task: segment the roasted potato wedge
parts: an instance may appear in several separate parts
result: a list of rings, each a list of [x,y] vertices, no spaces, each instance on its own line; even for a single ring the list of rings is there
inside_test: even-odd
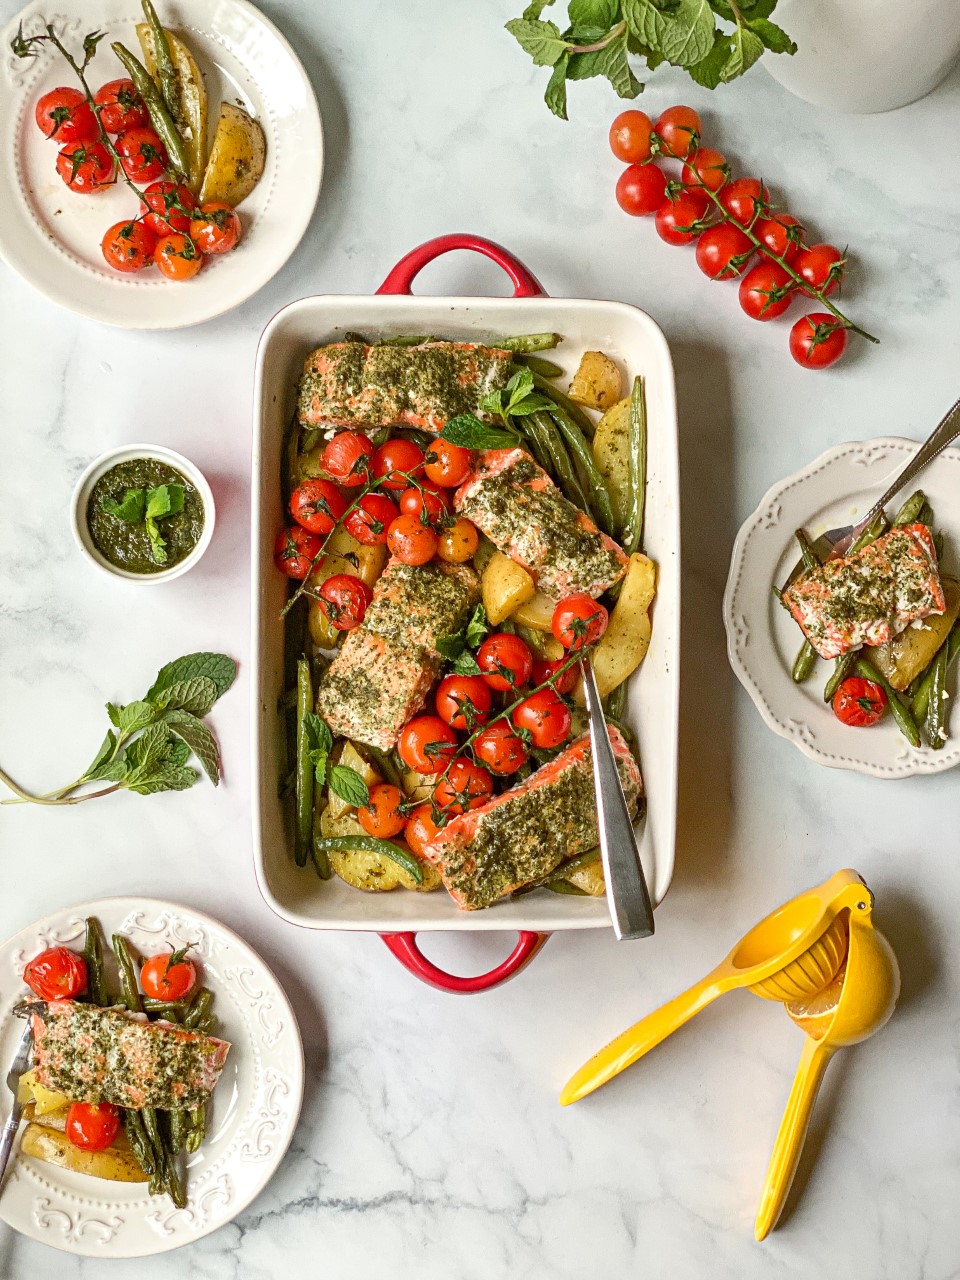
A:
[[[422,861],[423,883],[419,884],[401,867],[390,859],[373,850],[330,851],[328,855],[334,872],[347,883],[366,892],[386,892],[399,887],[428,892],[438,888],[441,882],[439,874],[432,865]],[[322,836],[353,836],[366,834],[354,817],[346,815],[332,816],[329,806],[321,815],[320,828]]]
[[[944,575],[941,580],[946,601],[944,614],[928,616],[918,625],[910,626],[888,643],[870,650],[870,659],[896,690],[904,691],[919,674],[927,668],[942,645],[960,614],[960,580]]]
[[[606,412],[622,397],[622,376],[617,363],[601,351],[586,351],[581,359],[580,364],[571,382],[569,392],[570,398],[584,406]]]
[[[17,1091],[18,1100],[23,1103],[33,1103],[36,1115],[40,1117],[63,1110],[69,1105],[69,1100],[62,1094],[36,1083],[35,1067],[24,1073],[19,1079]]]
[[[404,792],[409,800],[423,802],[430,799],[433,791],[436,779],[428,775],[421,774],[412,769],[405,769],[402,778]]]
[[[603,896],[605,892],[605,884],[602,863],[598,857],[596,861],[568,872],[563,879],[590,896]]]
[[[168,44],[177,79],[178,101],[175,121],[186,146],[190,170],[186,176],[188,187],[196,197],[203,179],[206,156],[206,140],[208,105],[203,77],[191,52],[180,38],[165,28]],[[144,57],[144,62],[151,76],[157,80],[155,44],[153,30],[147,22],[136,25],[136,32]]]
[[[503,553],[496,551],[483,570],[481,582],[482,599],[489,623],[496,626],[523,604],[532,598],[536,592],[535,582],[529,572]]]
[[[311,580],[312,585],[320,586],[329,578],[338,574],[348,574],[359,578],[371,589],[382,572],[387,558],[387,548],[381,545],[367,546],[355,540],[341,525],[335,529],[327,545],[327,550]],[[308,609],[308,626],[311,638],[318,647],[327,649],[335,647],[340,634],[330,623],[316,599],[310,599]]]
[[[359,774],[369,788],[382,780],[376,769],[360,755],[351,742],[346,741],[335,763],[352,769]],[[332,820],[336,820],[354,812],[354,807],[329,790],[328,812]],[[356,832],[342,832],[337,834],[356,834]],[[358,827],[358,832],[362,835],[362,829]]]
[[[489,562],[497,552],[496,548],[492,542],[484,535],[480,533],[477,550],[473,558],[474,566],[478,572],[482,574]]]
[[[656,565],[642,553],[634,553],[631,557],[618,600],[611,613],[607,629],[593,653],[592,664],[600,697],[604,697],[624,681],[640,666],[648,650],[651,633],[649,610],[656,593]],[[583,704],[584,695],[581,681],[575,692],[576,700]]]
[[[625,520],[627,496],[629,489],[629,457],[631,398],[627,397],[620,400],[604,413],[597,427],[592,446],[594,460],[607,485],[617,526],[622,527]]]
[[[266,143],[261,125],[236,104],[224,102],[221,106],[219,119],[202,183],[199,199],[201,204],[213,201],[223,201],[235,208],[253,191],[263,174],[266,156]]]
[[[146,1182],[150,1179],[141,1168],[129,1147],[118,1143],[102,1151],[86,1151],[75,1146],[64,1134],[55,1129],[31,1122],[24,1131],[21,1141],[21,1153],[49,1164],[114,1182]]]
[[[544,593],[538,591],[526,601],[514,610],[511,619],[514,623],[532,628],[538,631],[550,633],[552,629],[552,619],[556,606],[556,602]]]

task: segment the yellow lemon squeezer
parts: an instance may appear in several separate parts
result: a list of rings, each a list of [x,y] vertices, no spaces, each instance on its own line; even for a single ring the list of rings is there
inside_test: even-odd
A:
[[[861,1042],[882,1027],[892,1015],[899,992],[899,971],[893,949],[872,923],[873,896],[855,870],[841,870],[819,886],[785,903],[750,930],[711,974],[628,1029],[590,1059],[569,1080],[559,1096],[563,1106],[576,1102],[620,1073],[725,992],[744,987],[763,998],[784,1003],[787,1012],[806,1033],[806,1040],[770,1162],[756,1219],[755,1236],[761,1241],[777,1223],[796,1171],[817,1093],[828,1062],[837,1049]]]

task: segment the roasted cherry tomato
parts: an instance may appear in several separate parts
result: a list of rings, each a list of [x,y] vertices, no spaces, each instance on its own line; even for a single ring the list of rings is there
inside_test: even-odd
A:
[[[65,1126],[66,1137],[74,1146],[87,1151],[100,1151],[110,1147],[118,1135],[120,1128],[120,1114],[118,1108],[108,1103],[91,1104],[87,1103],[72,1103],[68,1108]]]
[[[28,963],[23,974],[24,983],[41,999],[50,1001],[74,998],[86,990],[88,978],[86,962],[81,956],[64,946],[54,946],[41,952]]]
[[[554,637],[567,650],[577,650],[594,643],[602,636],[608,624],[609,614],[604,606],[585,593],[575,593],[559,602],[554,609],[551,626]]]
[[[154,256],[154,260],[161,273],[171,280],[181,282],[191,279],[201,270],[203,259],[190,237],[181,233],[171,233],[160,238],[157,243]]]
[[[114,145],[121,158],[121,164],[124,172],[131,180],[150,183],[162,177],[167,167],[167,156],[166,151],[159,137],[151,128],[135,127],[119,135]]]
[[[876,724],[883,716],[887,706],[887,695],[882,686],[871,680],[859,677],[849,677],[841,683],[834,696],[832,705],[835,715],[843,724],[853,727],[867,727]]]
[[[474,456],[471,450],[458,446],[439,437],[430,444],[426,454],[424,472],[426,479],[435,485],[445,488],[454,488],[461,484],[471,472]]]
[[[653,126],[650,116],[639,110],[631,109],[620,113],[614,120],[609,131],[609,141],[611,149],[616,158],[627,164],[643,162],[650,158]]]
[[[680,105],[666,109],[657,120],[654,129],[665,144],[667,153],[682,159],[686,158],[692,143],[697,142],[702,131],[700,118],[694,109]]]
[[[364,495],[359,501],[358,506],[345,517],[344,526],[347,532],[359,542],[365,545],[378,545],[387,543],[390,527],[398,515],[397,507],[383,493],[371,492]]]
[[[441,531],[438,537],[437,555],[444,561],[450,563],[464,563],[472,559],[479,545],[479,538],[476,526],[468,519],[460,517]]]
[[[822,369],[831,366],[841,358],[846,348],[848,337],[846,327],[830,313],[811,313],[800,318],[791,329],[789,344],[792,357],[805,368]]]
[[[167,1001],[183,1000],[194,988],[197,981],[197,970],[195,964],[186,957],[186,948],[176,951],[157,954],[147,959],[141,967],[140,984],[145,995],[152,999]]]
[[[369,436],[357,431],[340,431],[324,447],[321,457],[321,467],[337,484],[352,488],[361,486],[368,477],[374,448]]]
[[[517,729],[529,732],[533,746],[540,749],[550,749],[561,745],[569,735],[572,719],[570,709],[552,689],[548,688],[537,691],[519,705],[513,713],[513,721]]]
[[[515,732],[507,720],[501,719],[496,721],[478,735],[473,744],[473,749],[476,756],[491,772],[501,776],[515,773],[527,759],[527,750],[522,740]]]
[[[277,568],[291,578],[302,580],[309,574],[315,558],[322,549],[322,539],[299,525],[295,525],[281,531],[275,542],[274,559]]]
[[[818,244],[810,247],[804,247],[798,254],[793,264],[793,268],[812,289],[805,292],[811,293],[813,289],[819,289],[826,297],[837,290],[843,278],[845,267],[845,258],[838,248],[828,244]]]
[[[797,219],[788,213],[782,212],[775,212],[768,217],[759,219],[753,227],[754,233],[770,253],[784,259],[788,265],[792,265],[802,246],[804,229]]]
[[[696,261],[701,270],[712,279],[732,278],[743,274],[755,247],[742,230],[728,223],[721,223],[706,230],[699,238],[696,248]]]
[[[455,732],[436,715],[422,715],[413,718],[403,728],[399,736],[397,747],[402,762],[409,768],[418,773],[429,775],[442,772],[457,753],[457,741]]]
[[[684,186],[695,188],[704,188],[713,192],[718,192],[728,179],[729,167],[723,154],[711,148],[700,148],[695,154],[689,157],[682,169],[681,180]]]
[[[242,228],[240,217],[230,205],[224,202],[208,202],[201,206],[200,211],[194,215],[190,223],[190,235],[202,253],[210,255],[223,255],[233,250],[241,240]]]
[[[555,675],[564,665],[566,659],[548,660],[539,658],[534,660],[531,683],[535,685],[541,685],[552,679],[554,688],[561,694],[571,693],[576,685],[578,676],[576,666],[570,666],[560,676]]]
[[[398,473],[383,481],[383,487],[389,490],[401,492],[409,487],[409,480],[405,476],[422,474],[424,466],[424,452],[413,442],[403,438],[396,438],[388,441],[375,450],[373,464],[373,476],[379,479],[387,476],[391,473]]]
[[[114,160],[105,146],[98,142],[68,144],[59,152],[56,163],[57,172],[69,188],[74,192],[86,194],[99,192],[112,185],[115,179],[115,167]]]
[[[719,196],[720,202],[734,220],[744,226],[752,227],[757,219],[765,212],[769,203],[769,192],[757,179],[748,177],[730,181],[723,186]]]
[[[127,273],[135,273],[153,264],[153,259],[157,238],[152,229],[139,220],[115,223],[105,234],[101,243],[102,252],[105,260],[114,269]]]
[[[297,523],[312,532],[323,535],[329,533],[344,515],[348,505],[347,500],[332,482],[317,478],[311,478],[301,483],[292,493],[289,506],[290,511]]]
[[[422,565],[428,563],[436,555],[438,548],[438,536],[430,524],[424,524],[418,516],[407,514],[402,514],[392,521],[388,529],[387,538],[388,549],[393,556],[402,563],[410,565]]]
[[[443,491],[424,486],[423,488],[411,487],[402,492],[398,503],[401,514],[416,516],[422,523],[437,526],[446,521],[450,513],[450,502],[448,496]]]
[[[756,320],[767,321],[782,315],[790,306],[795,292],[795,283],[790,275],[778,264],[769,260],[762,259],[742,277],[739,287],[739,302],[745,313]]]
[[[400,809],[404,796],[397,786],[390,784],[376,784],[369,788],[369,805],[359,807],[357,811],[357,820],[367,834],[379,838],[388,839],[399,834],[404,828],[406,821]]]
[[[441,779],[434,790],[432,799],[435,806],[446,814],[458,815],[483,804],[492,796],[493,782],[489,771],[466,758],[462,757],[454,761],[446,777]]]
[[[702,192],[684,189],[675,199],[668,199],[656,210],[655,221],[656,229],[661,238],[669,244],[677,246],[688,244],[698,238],[704,228],[695,225],[706,215],[708,207],[708,198]]]
[[[631,164],[621,175],[616,186],[616,198],[621,210],[633,216],[645,216],[655,214],[666,198],[667,177],[655,163],[649,162],[643,165]]]
[[[110,134],[118,134],[130,129],[150,125],[149,112],[130,79],[117,79],[102,85],[94,95],[94,100],[98,107],[100,121],[105,131]]]
[[[453,728],[471,732],[489,716],[492,704],[491,688],[481,676],[451,674],[442,679],[436,691],[435,702],[437,713],[444,722]]]
[[[185,233],[191,229],[191,215],[195,208],[195,201],[189,187],[164,180],[150,184],[144,192],[140,207],[143,221],[158,238],[174,232]]]
[[[320,608],[335,629],[342,631],[352,630],[362,623],[368,606],[372,598],[372,591],[361,579],[349,574],[336,574],[327,579],[319,589]]]
[[[70,87],[59,87],[42,96],[37,104],[35,113],[37,124],[44,136],[62,144],[95,142],[99,137],[100,132],[95,114],[81,91]]]
[[[409,816],[404,833],[405,840],[414,853],[421,858],[425,858],[427,846],[442,828],[434,820],[432,803],[425,802],[414,809]]]
[[[502,632],[489,635],[481,645],[477,654],[477,661],[486,682],[494,690],[503,691],[518,689],[528,683],[532,672],[533,656],[529,646],[518,636],[509,633]]]

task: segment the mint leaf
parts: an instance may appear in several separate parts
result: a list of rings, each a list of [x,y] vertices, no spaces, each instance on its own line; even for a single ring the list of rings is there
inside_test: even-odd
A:
[[[757,35],[768,50],[775,53],[792,55],[796,53],[798,46],[780,26],[764,18],[749,18],[746,25]]]
[[[540,18],[543,9],[553,4],[555,0],[532,0],[525,9],[522,15],[523,19],[529,21],[535,21]]]
[[[554,115],[563,120],[568,120],[566,84],[570,55],[566,52],[561,59],[555,65],[545,91],[544,99],[547,106]]]
[[[549,411],[555,407],[551,399],[537,392],[532,392],[520,400],[509,409],[509,413],[518,417],[524,417],[536,412]]]
[[[165,791],[179,791],[188,789],[198,780],[199,775],[193,768],[182,767],[170,768],[126,783],[127,789],[137,794],[150,795]]]
[[[102,776],[100,770],[106,767],[107,761],[111,758],[117,742],[117,737],[112,731],[108,731],[93,761],[86,771],[84,776],[90,778],[98,778]]]
[[[146,499],[146,491],[141,488],[127,488],[120,501],[109,498],[102,499],[100,505],[102,511],[122,521],[129,523],[143,522]]]
[[[146,700],[155,701],[159,693],[179,682],[193,678],[204,677],[211,679],[216,686],[218,699],[228,690],[236,677],[237,663],[232,659],[220,653],[199,652],[186,655],[162,667],[146,696]]]
[[[150,540],[151,554],[156,564],[165,564],[167,560],[166,544],[153,518],[149,516],[145,522],[146,531]]]
[[[571,24],[591,24],[602,28],[606,30],[612,27],[619,17],[619,0],[570,0],[568,7],[569,20]]]
[[[465,649],[452,661],[452,669],[456,674],[465,675],[479,675],[481,671],[474,655],[469,649]]]
[[[520,442],[518,437],[513,433],[485,424],[472,415],[464,414],[450,419],[440,433],[441,438],[465,448],[474,449],[496,449],[517,447]]]
[[[186,764],[191,754],[191,749],[185,741],[171,739],[168,744],[168,749],[164,764],[164,768],[180,767]]]
[[[468,622],[466,630],[466,643],[471,648],[477,648],[486,636],[490,629],[484,605],[481,603],[476,606]]]
[[[526,395],[533,390],[534,384],[532,370],[524,364],[510,378],[506,384],[505,389],[508,394],[508,400],[507,411],[509,412],[513,404],[520,400]]]
[[[728,21],[734,23],[745,19],[750,24],[756,19],[764,19],[769,18],[779,0],[741,0],[737,7],[739,12],[735,12],[728,0],[710,0],[711,6],[715,12]]]
[[[348,804],[354,807],[365,806],[369,804],[369,789],[363,778],[353,769],[348,766],[337,765],[330,772],[329,785],[330,791]]]
[[[513,35],[521,46],[531,57],[537,66],[554,66],[567,50],[567,43],[561,36],[559,29],[554,23],[537,19],[533,20],[522,18],[509,21],[504,26]]]
[[[569,80],[581,80],[601,75],[607,78],[620,98],[633,98],[642,90],[642,86],[630,69],[627,57],[627,36],[625,32],[602,49],[584,54],[571,54],[568,75]]]
[[[671,64],[682,67],[690,67],[705,58],[713,47],[715,21],[708,0],[679,0],[669,11],[663,11],[655,6],[651,0],[623,0],[623,13],[630,30],[637,40],[658,52]]]
[[[733,34],[730,55],[721,73],[721,80],[728,82],[744,74],[764,53],[764,45],[760,38],[745,27],[739,25]]]
[[[186,748],[196,756],[213,785],[218,785],[221,774],[221,762],[219,749],[216,739],[205,723],[196,716],[182,709],[171,709],[164,713],[164,721],[182,741]],[[168,761],[182,765],[185,761]]]
[[[448,660],[455,660],[463,652],[466,643],[464,632],[453,635],[438,637],[435,641],[435,647],[440,656]]]
[[[147,520],[161,518],[179,513],[183,510],[185,493],[185,487],[177,482],[158,486],[146,491],[146,501],[145,516]]]
[[[211,710],[218,697],[216,684],[210,677],[202,676],[178,682],[164,690],[155,701],[155,705],[164,709],[179,709],[198,715],[205,715]]]
[[[108,709],[111,713],[111,719],[122,734],[127,735],[134,733],[150,725],[157,719],[158,713],[157,708],[151,703],[144,701],[136,701],[118,708],[114,708],[108,703]]]
[[[329,754],[333,747],[333,736],[326,722],[319,716],[314,713],[307,713],[304,719],[305,724],[312,748]]]
[[[164,724],[156,723],[148,728],[126,748],[124,755],[131,771],[145,776],[156,771],[166,760],[171,740],[169,732]]]
[[[715,33],[715,43],[709,54],[699,62],[687,68],[688,73],[695,82],[708,89],[715,89],[722,81],[722,73],[729,59],[733,37],[718,30]]]
[[[484,394],[478,401],[478,407],[480,411],[499,417],[503,410],[502,390],[496,389]]]

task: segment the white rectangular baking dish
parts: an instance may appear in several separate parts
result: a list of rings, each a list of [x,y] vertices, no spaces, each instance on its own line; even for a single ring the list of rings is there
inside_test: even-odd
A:
[[[540,286],[501,248],[476,238],[446,237],[408,255],[383,286],[406,289],[419,266],[452,246],[478,249],[506,267],[519,291],[515,298],[396,296],[314,296],[292,303],[279,312],[264,330],[257,354],[252,477],[254,845],[258,880],[267,902],[283,919],[308,928],[377,931],[385,935],[434,930],[520,930],[542,935],[563,930],[608,927],[609,917],[605,899],[537,893],[478,912],[460,912],[445,892],[364,894],[335,879],[323,883],[308,869],[297,869],[291,856],[292,830],[278,796],[281,728],[276,704],[283,690],[283,626],[278,616],[286,594],[286,583],[271,559],[275,535],[286,522],[280,495],[281,443],[295,403],[296,385],[305,355],[313,348],[353,330],[377,338],[403,333],[429,333],[465,340],[527,332],[558,331],[565,341],[549,357],[564,366],[568,380],[585,349],[600,349],[616,357],[627,375],[644,374],[648,412],[648,467],[645,550],[659,565],[659,580],[650,651],[628,694],[628,720],[638,738],[649,809],[640,847],[644,869],[654,902],[662,899],[671,880],[675,847],[678,729],[680,594],[679,495],[676,411],[672,365],[664,336],[648,315],[619,302],[525,296]]]

